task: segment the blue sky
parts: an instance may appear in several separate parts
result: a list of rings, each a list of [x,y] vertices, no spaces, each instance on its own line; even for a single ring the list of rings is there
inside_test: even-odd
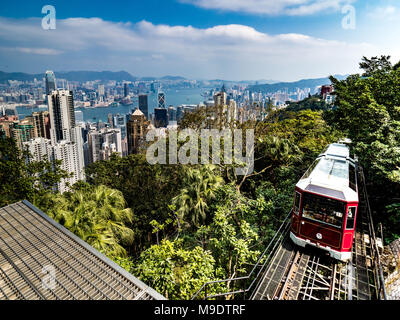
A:
[[[34,73],[50,69],[58,71],[83,70],[124,70],[139,76],[181,75],[189,78],[208,79],[220,78],[237,80],[266,79],[289,81],[305,78],[358,72],[357,64],[363,55],[391,54],[394,60],[400,59],[400,47],[397,37],[400,25],[400,1],[394,0],[204,0],[80,1],[75,0],[17,1],[2,0],[0,11],[0,70]],[[41,21],[44,16],[41,12],[42,7],[49,4],[56,8],[56,30],[42,30]],[[344,29],[341,24],[346,15],[341,10],[348,5],[353,6],[356,16],[355,29]]]

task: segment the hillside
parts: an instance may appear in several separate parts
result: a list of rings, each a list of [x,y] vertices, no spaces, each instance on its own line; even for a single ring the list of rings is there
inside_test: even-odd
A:
[[[270,84],[264,84],[249,86],[249,90],[257,92],[269,93],[273,93],[279,91],[283,91],[287,89],[290,92],[296,91],[298,89],[311,88],[311,92],[312,94],[316,93],[318,87],[327,84],[331,84],[331,80],[328,77],[324,78],[308,79],[304,79],[294,82],[282,82]],[[344,80],[348,76],[336,75],[334,76],[339,80]]]

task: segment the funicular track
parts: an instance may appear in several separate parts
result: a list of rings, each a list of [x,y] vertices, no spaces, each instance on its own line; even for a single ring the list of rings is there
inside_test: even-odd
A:
[[[293,244],[289,237],[290,223],[290,214],[285,220],[278,232],[248,276],[206,283],[193,298],[198,297],[202,291],[205,299],[215,299],[223,297],[233,297],[238,294],[242,294],[253,300],[367,300],[386,299],[383,277],[380,261],[380,255],[375,236],[374,227],[370,210],[363,171],[360,166],[358,171],[359,189],[359,207],[351,261],[344,263],[333,259],[324,251],[311,247],[301,248]],[[218,283],[229,283],[231,288],[237,288],[233,291],[210,295],[207,295],[207,289]],[[240,283],[250,284],[243,289],[237,289]]]

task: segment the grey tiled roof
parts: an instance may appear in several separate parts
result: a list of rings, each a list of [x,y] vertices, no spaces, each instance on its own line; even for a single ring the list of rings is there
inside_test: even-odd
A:
[[[70,300],[74,299],[83,300],[107,300],[137,300],[164,299],[164,297],[93,248],[46,215],[27,201],[24,201],[0,208],[0,300],[15,299],[42,300]]]

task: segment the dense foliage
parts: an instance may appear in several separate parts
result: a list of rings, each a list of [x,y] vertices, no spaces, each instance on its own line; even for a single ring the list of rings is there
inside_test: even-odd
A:
[[[336,109],[326,114],[330,124],[342,132],[353,141],[354,151],[358,156],[366,174],[371,203],[377,221],[382,221],[389,241],[400,237],[400,224],[392,224],[400,219],[399,201],[400,187],[400,69],[392,66],[387,56],[368,58],[364,57],[360,65],[366,72],[362,75],[352,75],[345,80],[339,81],[332,77],[331,80],[334,84],[336,97]]]
[[[124,247],[131,245],[134,238],[134,233],[132,229],[127,227],[127,224],[132,222],[133,214],[131,208],[126,208],[126,204],[123,196],[121,192],[115,189],[111,189],[102,185],[94,187],[84,185],[76,186],[74,192],[68,192],[63,194],[51,195],[47,197],[41,207],[45,207],[47,214],[56,221],[67,228],[95,248],[111,258],[117,257],[126,258],[127,253]]]
[[[295,111],[308,110],[317,111],[324,110],[322,111],[328,110],[330,109],[330,105],[325,102],[320,95],[315,95],[307,98],[301,101],[297,102],[289,102],[286,111]]]
[[[26,199],[35,204],[45,195],[52,192],[56,183],[63,177],[67,177],[67,173],[59,168],[61,163],[57,162],[53,164],[45,161],[32,163],[25,162],[25,154],[21,153],[16,144],[15,140],[0,135],[0,207]]]

